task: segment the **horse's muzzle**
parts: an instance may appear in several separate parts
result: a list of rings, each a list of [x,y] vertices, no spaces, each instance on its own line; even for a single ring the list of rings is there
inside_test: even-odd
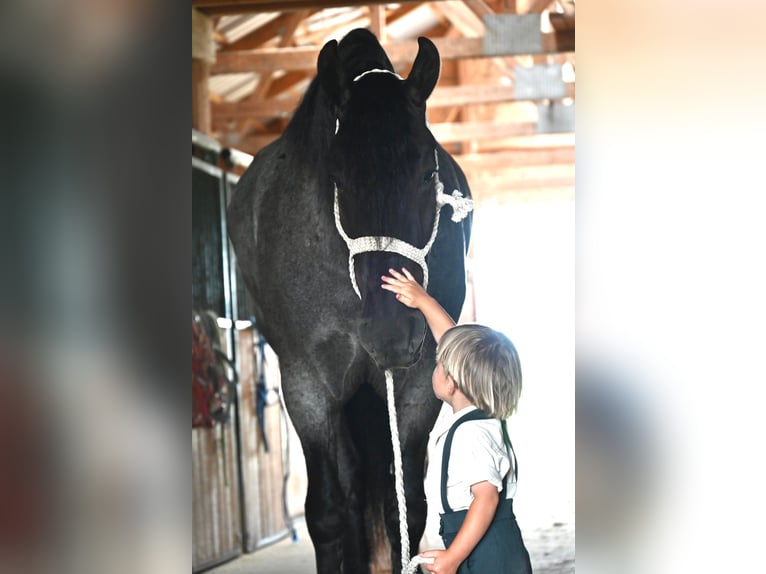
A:
[[[421,312],[410,309],[405,309],[391,317],[372,319],[368,318],[362,319],[359,325],[359,334],[362,345],[381,369],[400,368],[410,367],[419,359],[426,331],[426,322]]]

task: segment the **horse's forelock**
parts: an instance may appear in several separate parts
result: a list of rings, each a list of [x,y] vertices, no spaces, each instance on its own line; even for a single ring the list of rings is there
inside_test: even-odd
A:
[[[394,71],[393,66],[378,40],[368,29],[355,29],[345,36],[338,45],[338,52],[341,65],[349,83],[357,76],[371,69],[383,69]]]

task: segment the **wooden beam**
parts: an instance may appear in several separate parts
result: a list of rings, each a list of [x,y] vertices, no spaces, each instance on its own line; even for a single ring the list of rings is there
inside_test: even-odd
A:
[[[211,109],[209,99],[209,80],[211,65],[215,60],[215,52],[213,38],[213,22],[209,17],[192,8],[192,61],[191,78],[192,82],[191,89],[191,120],[192,128],[204,133],[209,134],[211,130]]]
[[[292,72],[289,72],[272,81],[269,91],[265,97],[267,98],[271,98],[286,91],[307,78],[312,77],[312,73],[309,71],[296,71]]]
[[[575,179],[575,164],[565,165],[547,165],[527,166],[521,165],[501,170],[471,170],[460,163],[470,186],[485,187],[501,190],[526,189],[541,187],[565,187],[570,186],[574,189]]]
[[[307,14],[307,10],[290,14],[291,18],[285,25],[281,33],[281,37],[278,44],[280,48],[288,47],[292,42],[295,31]],[[253,92],[248,98],[250,100],[262,100],[268,93],[274,78],[274,71],[268,71],[260,75],[257,86]]]
[[[511,86],[493,85],[464,85],[462,86],[453,86],[437,87],[428,101],[427,105],[431,107],[445,107],[504,103],[529,100],[516,98],[515,88]],[[565,84],[566,92],[565,97],[574,97],[574,86],[570,84]]]
[[[297,28],[308,14],[307,10],[290,13],[290,18],[285,24],[281,32],[281,36],[277,46],[281,48],[289,46],[293,40],[293,36]],[[268,94],[274,80],[275,71],[262,73],[254,90],[244,101],[256,101],[263,100]],[[257,126],[258,122],[250,119],[246,119],[239,128],[238,134],[240,138],[247,134],[252,128]]]
[[[469,85],[465,86],[453,86],[437,87],[428,101],[428,107],[454,107],[485,104],[496,104],[520,101],[530,101],[516,98],[515,89],[509,86],[485,85]],[[277,116],[282,117],[289,117],[300,102],[299,98],[286,98],[254,102],[217,104],[213,106],[213,114],[218,119],[239,119]],[[566,84],[566,97],[574,97],[574,84]]]
[[[264,12],[284,12],[307,9],[317,9],[354,6],[366,6],[372,4],[388,4],[388,0],[192,0],[192,6],[209,15],[238,14]],[[400,0],[400,3],[416,3],[418,0]]]
[[[549,20],[553,29],[557,31],[566,31],[575,30],[575,16],[561,13],[549,13]]]
[[[575,165],[575,149],[573,145],[568,147],[549,147],[532,150],[504,151],[492,153],[460,154],[453,156],[463,170],[472,171],[478,171],[497,172],[505,169],[526,166]]]
[[[370,19],[370,29],[381,42],[387,42],[386,23],[386,10],[385,6],[379,5],[369,5]]]
[[[210,65],[207,61],[193,57],[192,61],[191,80],[192,78],[191,104],[191,110],[192,114],[191,119],[192,128],[209,135],[211,131],[211,106],[209,100],[208,82]]]
[[[284,31],[294,27],[295,14],[291,13],[286,13],[277,17],[243,37],[236,41],[226,45],[219,50],[219,54],[221,53],[257,49],[270,40],[278,36],[282,36]],[[302,12],[304,18],[308,17],[313,12]]]
[[[575,147],[548,148],[544,147],[536,150],[523,149],[518,151],[485,152],[481,153],[459,155],[459,163],[468,169],[501,169],[505,167],[517,165],[543,165],[559,163],[575,163]],[[464,127],[471,132],[471,137],[478,140],[524,136],[535,136],[537,127],[533,124],[521,124],[517,127],[513,124],[500,126],[495,130],[486,128],[491,124],[472,123]],[[436,124],[431,126],[431,130],[438,142],[443,145],[461,141],[469,137],[461,134],[460,124]],[[247,145],[247,150],[259,150],[279,138],[281,133],[261,133],[242,138],[242,145]]]
[[[213,38],[214,34],[213,22],[209,17],[196,10],[192,9],[192,16],[191,20],[192,28],[192,45],[191,43],[192,58],[206,61],[211,64],[216,60],[216,52]]]
[[[552,2],[552,0],[531,0],[526,8],[525,13],[542,13]]]
[[[443,14],[460,32],[465,37],[478,37],[484,34],[485,27],[481,16],[477,16],[473,11],[468,8],[464,2],[456,1],[447,1],[435,5],[435,8]]]
[[[233,52],[218,52],[216,63],[211,70],[213,74],[273,71],[278,70],[302,70],[315,69],[320,46],[304,46],[300,47],[276,49],[262,49]],[[476,38],[434,38],[433,42],[437,47],[442,59],[486,58],[482,37]],[[393,64],[401,66],[413,62],[418,50],[417,40],[383,42],[383,47]],[[543,34],[541,53],[548,54],[574,51],[574,33],[566,33],[560,38],[555,34]],[[516,54],[508,54],[493,54],[493,57]]]
[[[575,135],[572,131],[568,133],[541,134],[526,136],[517,136],[499,140],[502,144],[502,151],[536,151],[557,149],[564,148],[575,148]],[[491,153],[483,150],[479,156],[488,158],[493,157]]]

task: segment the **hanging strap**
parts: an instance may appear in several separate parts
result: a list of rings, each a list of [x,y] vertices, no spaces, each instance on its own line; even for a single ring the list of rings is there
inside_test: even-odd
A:
[[[447,500],[446,488],[449,461],[454,434],[457,428],[465,422],[477,420],[484,420],[490,418],[478,408],[464,415],[454,423],[448,432],[444,443],[441,474],[441,497],[444,513],[453,512]],[[518,467],[514,451],[508,434],[505,420],[501,420],[501,425],[504,443],[507,448],[514,467],[514,481],[517,482],[518,476]],[[504,495],[507,487],[508,475],[503,480],[503,487],[500,493],[500,500],[504,499]]]

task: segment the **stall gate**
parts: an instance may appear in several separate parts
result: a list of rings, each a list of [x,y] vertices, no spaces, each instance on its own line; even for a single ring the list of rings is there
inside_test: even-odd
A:
[[[284,486],[287,479],[288,421],[279,399],[279,372],[275,357],[264,362],[265,346],[252,320],[249,297],[239,279],[233,251],[229,244],[226,226],[226,207],[238,177],[221,166],[221,145],[194,130],[192,136],[192,291],[194,309],[212,312],[217,318],[222,334],[222,348],[236,369],[237,383],[229,421],[216,423],[214,428],[192,428],[193,556],[193,572],[198,572],[269,544],[290,534],[292,529],[284,496]]]

